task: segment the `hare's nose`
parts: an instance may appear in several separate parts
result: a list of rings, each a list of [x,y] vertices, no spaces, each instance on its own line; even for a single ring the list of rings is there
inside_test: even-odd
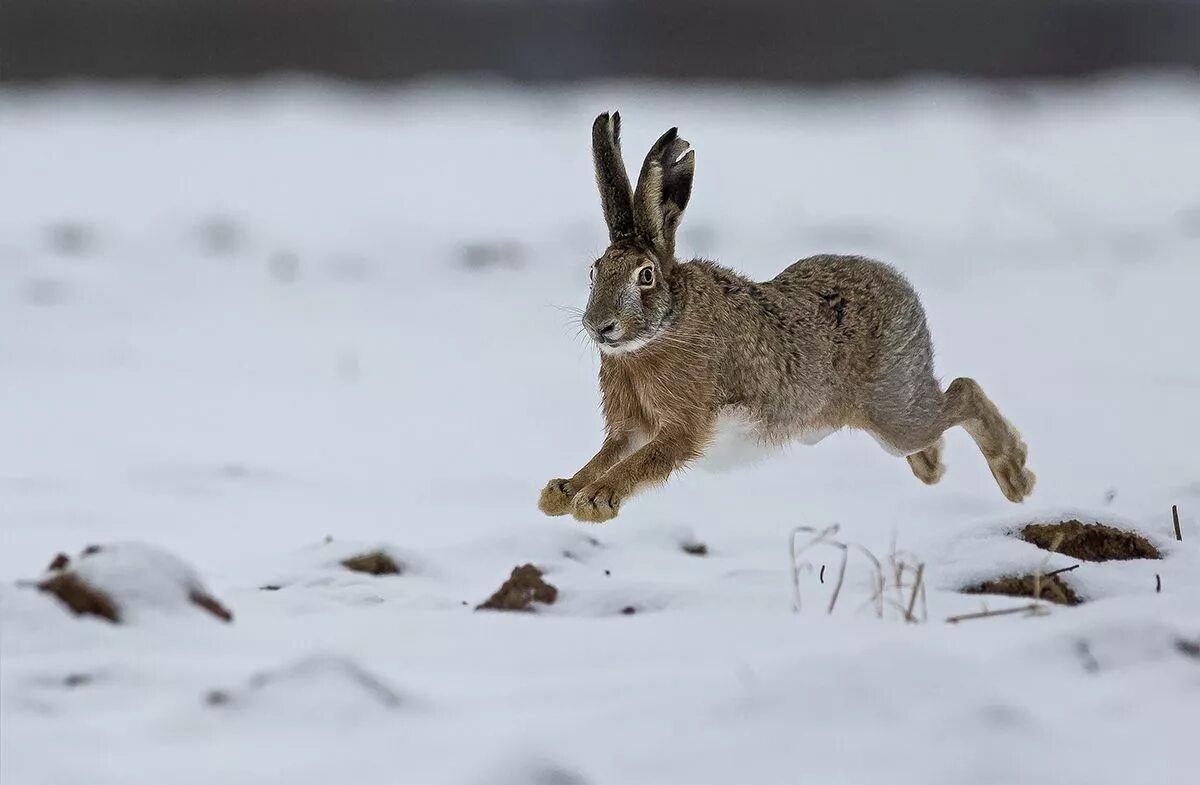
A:
[[[607,339],[612,338],[617,329],[617,324],[615,319],[597,330],[597,334],[603,339]]]

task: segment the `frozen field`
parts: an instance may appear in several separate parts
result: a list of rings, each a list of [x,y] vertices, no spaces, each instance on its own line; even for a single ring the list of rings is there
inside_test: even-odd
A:
[[[438,85],[380,94],[288,82],[238,90],[0,92],[0,782],[9,785],[252,783],[391,785],[921,784],[1166,785],[1197,782],[1200,639],[1200,82],[1166,78],[992,91],[947,83],[812,94],[609,85],[571,93]],[[863,252],[899,266],[923,293],[944,379],[972,375],[1023,433],[1039,485],[1024,506],[1005,501],[965,432],[947,434],[946,478],[930,489],[862,433],[843,433],[725,474],[691,471],[623,505],[620,518],[599,527],[540,516],[534,502],[548,478],[571,475],[600,444],[596,355],[563,309],[585,303],[589,265],[606,243],[588,149],[591,118],[618,108],[629,166],[672,124],[697,148],[696,188],[680,235],[680,254],[709,256],[761,279],[814,252]],[[123,541],[150,542],[186,560],[236,619],[226,626],[190,606],[144,609],[126,626],[79,618],[17,581],[37,578],[55,553]],[[811,549],[796,614],[787,542],[793,527],[832,525],[883,558],[895,545],[926,565],[927,622],[906,624],[892,606],[876,618],[863,559],[854,557],[833,616],[824,614],[837,552]],[[1005,533],[1018,523],[1068,516],[1122,524],[1162,547],[1165,560],[1092,563],[1046,553]],[[1088,603],[949,625],[947,616],[1028,602],[957,592],[988,577],[1079,565],[1063,577]],[[473,612],[518,563],[541,566],[560,599],[535,615]],[[395,549],[405,574],[375,578],[339,569],[338,559],[379,544]],[[1184,540],[1173,540],[1170,505],[1180,505]]]

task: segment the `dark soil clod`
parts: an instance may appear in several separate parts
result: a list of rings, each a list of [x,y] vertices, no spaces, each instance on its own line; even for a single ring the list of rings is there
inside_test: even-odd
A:
[[[341,564],[349,570],[378,576],[383,575],[396,575],[401,574],[402,570],[400,565],[388,555],[379,550],[371,553],[362,554],[342,560]]]
[[[219,619],[226,622],[231,622],[233,618],[232,613],[214,598],[208,595],[198,592],[193,591],[188,598],[190,602],[215,616]]]
[[[557,598],[557,589],[543,580],[543,573],[531,563],[514,568],[510,577],[488,600],[478,606],[475,610],[533,611],[533,603],[553,604]]]
[[[698,556],[704,556],[708,555],[708,549],[706,545],[700,542],[688,542],[681,545],[683,551],[689,555]]]
[[[1044,550],[1050,550],[1086,561],[1098,561],[1144,559],[1160,559],[1161,555],[1157,548],[1139,534],[1098,523],[1084,523],[1075,519],[1058,523],[1034,524],[1026,525],[1019,533],[1020,538]]]
[[[633,606],[625,606],[621,611],[621,615],[633,615],[637,613],[637,609]]]
[[[36,585],[39,590],[53,595],[61,601],[76,615],[90,615],[99,617],[114,623],[119,622],[119,613],[114,603],[109,597],[90,586],[72,573],[61,572]]]
[[[227,692],[223,690],[210,690],[205,697],[205,703],[210,706],[223,706],[229,704],[233,697]]]
[[[1043,575],[1039,578],[1033,574],[1022,576],[1010,576],[992,579],[962,590],[966,594],[995,594],[1016,597],[1024,597],[1043,600],[1059,604],[1072,606],[1081,604],[1083,600],[1063,581],[1056,575]]]
[[[63,553],[58,553],[47,567],[47,571],[55,571],[65,569],[69,564],[69,557]]]

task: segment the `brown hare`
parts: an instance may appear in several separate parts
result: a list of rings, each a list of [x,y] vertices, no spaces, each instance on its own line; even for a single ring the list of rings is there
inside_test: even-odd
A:
[[[729,414],[749,423],[762,445],[816,440],[845,426],[868,431],[890,452],[906,457],[913,473],[926,484],[937,483],[945,470],[940,458],[943,431],[960,424],[973,437],[1005,497],[1019,503],[1031,492],[1036,477],[1026,467],[1026,445],[973,379],[957,378],[943,391],[934,375],[931,340],[918,295],[900,274],[881,262],[854,256],[821,255],[799,260],[769,281],[757,283],[707,260],[677,261],[674,238],[692,189],[694,153],[672,127],[649,150],[635,188],[631,189],[619,147],[620,115],[601,114],[592,128],[594,167],[611,244],[591,268],[592,287],[582,323],[601,351],[600,381],[607,432],[598,453],[570,478],[551,480],[540,494],[539,508],[548,515],[572,514],[581,521],[602,522],[615,517],[625,499],[642,487],[665,481],[670,473],[706,452],[720,419]]]

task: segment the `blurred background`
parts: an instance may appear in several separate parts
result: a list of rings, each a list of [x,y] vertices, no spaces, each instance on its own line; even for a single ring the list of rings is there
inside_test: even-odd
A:
[[[738,0],[143,0],[5,0],[0,6],[3,78],[12,83],[77,78],[172,80],[301,72],[376,83],[439,75],[500,77],[526,83],[569,83],[577,80],[631,78],[821,84],[882,79],[915,73],[936,73],[994,78],[1079,77],[1110,69],[1200,65],[1200,0]]]
[[[421,542],[531,524],[537,489],[586,460],[601,428],[593,380],[598,361],[573,312],[587,301],[589,265],[607,245],[590,162],[590,124],[599,111],[621,110],[626,161],[633,169],[662,130],[676,125],[697,150],[696,187],[679,235],[679,254],[713,258],[761,281],[810,253],[870,254],[902,268],[925,297],[944,374],[972,373],[1036,448],[1040,501],[1073,506],[1136,483],[1158,505],[1158,490],[1112,445],[1152,440],[1151,411],[1170,429],[1185,423],[1200,377],[1182,364],[1186,305],[1200,284],[1200,0],[38,0],[0,0],[0,376],[0,434],[25,448],[0,452],[0,505],[32,526],[8,548],[43,560],[42,534],[91,541],[96,530],[155,535],[160,520],[185,552],[212,548],[214,526],[238,537],[269,537],[277,520],[299,541],[323,538],[334,519],[379,535],[412,522],[402,541]],[[953,475],[960,496],[930,494],[866,438],[841,437],[741,478],[769,519],[788,526],[796,476],[825,491],[845,519],[889,521],[901,512],[947,504],[946,513],[1009,514],[983,465]],[[740,518],[745,507],[726,485],[688,476],[645,502],[644,516],[671,519],[686,498],[697,519]],[[1149,444],[1167,485],[1196,466],[1187,441]],[[1135,418],[1112,418],[1114,402],[1148,395]],[[979,459],[963,436],[951,461]]]

